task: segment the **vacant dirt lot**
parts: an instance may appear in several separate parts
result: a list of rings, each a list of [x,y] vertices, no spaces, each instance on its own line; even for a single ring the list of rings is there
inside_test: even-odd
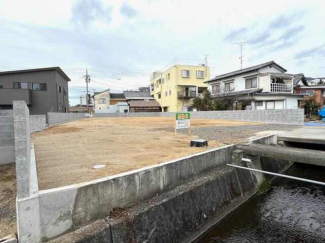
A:
[[[16,227],[16,211],[15,207],[16,193],[16,181],[15,164],[5,165],[0,166],[0,238],[4,237],[11,234],[15,234],[17,230]]]
[[[190,140],[198,136],[192,135],[188,135],[184,133],[179,133],[175,136],[173,130],[174,122],[174,118],[92,118],[90,119],[84,119],[56,126],[42,132],[33,134],[33,139],[35,146],[36,157],[40,189],[48,189],[87,181],[135,169],[164,162],[206,150],[206,148],[190,148]],[[192,129],[215,126],[240,126],[255,125],[256,123],[215,120],[192,119],[191,122]],[[222,143],[217,141],[209,141],[209,148],[222,145]],[[94,165],[107,165],[102,169],[93,169]]]

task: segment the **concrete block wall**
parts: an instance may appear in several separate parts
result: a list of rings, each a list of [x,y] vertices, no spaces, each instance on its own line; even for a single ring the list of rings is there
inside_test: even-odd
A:
[[[222,119],[226,120],[247,121],[269,123],[277,124],[281,124],[304,125],[304,109],[288,109],[286,110],[242,110],[220,111],[205,111],[191,112],[191,118],[212,119]],[[94,114],[95,117],[175,117],[176,113],[168,112],[163,113],[161,112],[155,112],[149,113],[128,113],[127,114],[121,113],[108,113]]]
[[[76,120],[81,119],[85,117],[85,114],[83,113],[62,113],[48,112],[47,114],[47,118],[49,127],[59,124],[65,123],[67,122]]]
[[[32,133],[42,131],[47,128],[46,119],[46,115],[30,115],[30,119],[29,117],[30,123],[30,132]]]
[[[14,163],[14,140],[13,121],[13,114],[12,110],[0,110],[0,165],[5,164]]]

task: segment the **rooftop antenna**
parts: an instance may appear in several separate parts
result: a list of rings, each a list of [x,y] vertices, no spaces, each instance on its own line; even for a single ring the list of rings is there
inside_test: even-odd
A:
[[[242,69],[243,57],[244,57],[242,53],[243,45],[244,45],[248,42],[247,41],[244,41],[240,42],[233,43],[231,44],[235,44],[240,46],[240,55],[239,60],[240,58],[241,68],[239,69]]]

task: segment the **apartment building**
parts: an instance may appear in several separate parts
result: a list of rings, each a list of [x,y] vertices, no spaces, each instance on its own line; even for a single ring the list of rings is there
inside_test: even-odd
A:
[[[150,93],[161,106],[163,112],[168,112],[191,111],[193,103],[193,99],[203,93],[203,91],[207,89],[207,84],[204,82],[210,79],[210,71],[209,67],[204,64],[196,65],[191,65],[175,64],[170,67],[163,72],[154,72],[151,77],[150,84]]]

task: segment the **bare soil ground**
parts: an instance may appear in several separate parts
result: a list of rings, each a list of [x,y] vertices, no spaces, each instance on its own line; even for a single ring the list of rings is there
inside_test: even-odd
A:
[[[191,148],[189,145],[191,140],[198,136],[194,134],[190,135],[183,133],[178,133],[175,137],[173,128],[175,122],[174,118],[144,118],[96,118],[84,119],[56,126],[33,135],[33,140],[35,147],[38,175],[40,189],[48,189],[92,180],[111,175],[168,161],[216,147],[220,146],[224,143],[220,141],[209,141],[209,148]],[[192,129],[216,126],[219,127],[225,126],[230,127],[254,125],[259,123],[204,119],[191,119],[191,125]],[[102,169],[95,169],[92,167],[99,164],[107,166]]]
[[[16,211],[15,206],[16,206],[15,202],[16,198],[16,179],[15,164],[5,165],[0,166],[0,238],[4,237],[11,234],[15,234],[17,230],[16,225]]]

